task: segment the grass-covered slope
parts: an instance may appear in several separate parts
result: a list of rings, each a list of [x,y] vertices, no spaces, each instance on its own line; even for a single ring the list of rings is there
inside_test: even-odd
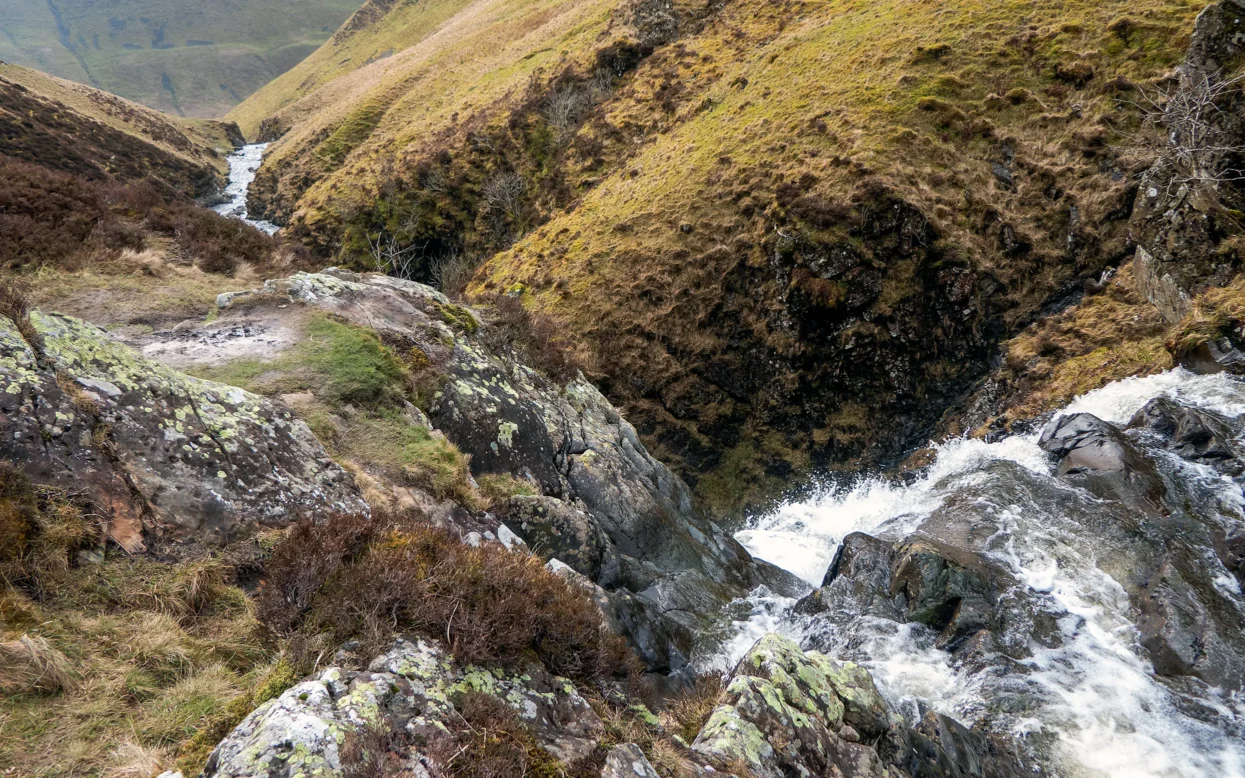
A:
[[[406,50],[325,83],[278,112],[269,130],[286,131],[262,171],[256,198],[311,244],[343,261],[366,264],[377,241],[409,250],[417,275],[458,256],[486,261],[472,293],[522,292],[524,300],[558,319],[595,359],[595,374],[667,460],[677,462],[710,502],[726,510],[784,481],[793,468],[891,456],[928,435],[938,417],[986,367],[998,345],[1069,290],[1124,258],[1136,174],[1148,160],[1125,150],[1138,123],[1138,86],[1154,85],[1183,55],[1200,2],[863,2],[859,0],[771,3],[746,0],[705,8],[658,2],[523,5],[520,25],[505,2],[473,3]],[[359,52],[366,50],[366,26],[351,39]]]
[[[162,113],[101,90],[20,66],[0,63],[0,84],[4,84],[6,97],[0,106],[9,116],[10,131],[29,133],[39,125],[58,119],[67,126],[72,137],[81,139],[84,132],[90,134],[127,135],[196,167],[210,167],[222,173],[227,172],[226,156],[242,140],[234,124],[214,120],[186,119]],[[8,146],[2,151],[16,157],[15,146]],[[101,126],[98,130],[88,129],[92,122]],[[27,90],[13,90],[11,84]],[[48,163],[47,158],[33,161]]]
[[[79,82],[86,83],[170,113],[200,117],[221,116],[242,99],[310,54],[359,6],[359,0],[216,0],[208,4],[189,0],[115,0],[105,3],[88,0],[56,0],[34,3],[23,0],[0,0],[0,60],[32,67]]]

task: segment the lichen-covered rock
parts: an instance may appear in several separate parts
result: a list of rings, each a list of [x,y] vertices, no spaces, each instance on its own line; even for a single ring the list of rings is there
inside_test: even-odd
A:
[[[601,773],[601,778],[659,778],[657,772],[649,762],[638,745],[631,743],[616,746],[612,748],[607,756],[605,765]]]
[[[39,340],[32,346],[9,319],[0,319],[0,458],[16,462],[37,482],[71,490],[88,498],[108,521],[111,537],[129,552],[140,551],[153,539],[223,543],[247,534],[259,526],[284,526],[305,512],[366,509],[351,478],[333,462],[308,428],[283,406],[236,388],[189,377],[138,353],[97,328],[73,318],[34,311],[29,320]]]
[[[844,726],[850,726],[871,741],[883,735],[890,726],[887,709],[866,671],[853,664],[840,664],[817,652],[803,652],[791,640],[772,634],[762,638],[737,665],[727,688],[725,703],[716,708],[692,745],[693,751],[726,764],[742,761],[755,776],[778,778],[788,775],[884,775],[883,768],[876,750],[839,736]]]
[[[620,597],[614,599],[613,614],[631,625],[624,633],[647,644],[640,651],[650,670],[667,672],[685,667],[693,643],[727,602],[762,584],[790,595],[802,586],[793,576],[752,558],[731,536],[701,513],[685,483],[647,452],[634,429],[591,384],[581,378],[560,385],[523,362],[515,350],[494,335],[486,318],[456,304],[429,286],[389,277],[331,269],[266,282],[261,290],[222,295],[216,320],[143,338],[143,352],[177,366],[227,364],[238,359],[278,360],[307,339],[297,324],[311,313],[330,313],[375,332],[397,353],[410,357],[437,388],[426,404],[426,423],[469,456],[473,477],[505,473],[533,486],[540,494],[510,499],[510,526],[530,547],[548,559],[557,558]]]
[[[1042,775],[1042,770],[1029,768],[982,736],[943,716],[931,713],[914,728],[889,709],[866,669],[852,663],[841,663],[815,651],[804,652],[789,639],[773,634],[761,638],[734,669],[722,704],[716,708],[694,742],[691,750],[723,766],[742,764],[758,778],[784,778],[788,776],[897,777],[1007,776]]]
[[[204,772],[205,778],[272,778],[300,775],[310,778],[333,778],[354,773],[366,759],[376,759],[374,743],[381,743],[415,775],[427,775],[427,757],[420,750],[460,728],[453,699],[465,692],[480,692],[504,701],[530,729],[545,750],[562,762],[575,762],[593,752],[603,728],[598,716],[567,680],[550,676],[536,665],[528,673],[512,674],[472,667],[458,668],[434,644],[398,639],[391,650],[373,659],[365,672],[332,667],[290,689],[251,712],[211,753]]]

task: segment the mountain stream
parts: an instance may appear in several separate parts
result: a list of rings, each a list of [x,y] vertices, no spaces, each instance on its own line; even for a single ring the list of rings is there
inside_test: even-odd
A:
[[[717,662],[730,666],[764,632],[779,631],[810,648],[865,664],[893,705],[915,718],[926,708],[1018,737],[1051,772],[1067,776],[1245,776],[1245,718],[1240,695],[1188,676],[1160,677],[1140,642],[1139,611],[1127,588],[1129,570],[1151,530],[1120,531],[1136,514],[1056,476],[1056,458],[1038,446],[1040,428],[992,442],[958,438],[936,446],[936,459],[920,475],[905,482],[862,476],[850,487],[827,488],[811,498],[783,505],[736,535],[749,551],[819,586],[846,536],[859,531],[889,541],[928,537],[952,546],[967,544],[1016,583],[999,601],[999,610],[1025,601],[1026,627],[998,642],[1023,643],[1010,660],[995,652],[967,658],[937,645],[935,631],[917,621],[892,620],[833,601],[826,613],[802,616],[794,601],[757,592],[744,605],[749,615],[736,623],[737,633]],[[1123,428],[1153,398],[1166,398],[1224,419],[1238,442],[1245,425],[1245,384],[1224,375],[1198,376],[1181,370],[1118,382],[1074,400],[1061,414],[1085,412]],[[1178,507],[1169,513],[1208,525],[1240,527],[1245,506],[1239,474],[1235,478],[1162,449],[1144,434],[1127,434],[1155,465]],[[1215,554],[1207,552],[1196,560],[1218,609],[1226,609],[1239,639],[1245,615],[1241,586]],[[1051,627],[1045,637],[1033,625],[1045,618]],[[1164,554],[1170,541],[1162,540],[1157,553]]]

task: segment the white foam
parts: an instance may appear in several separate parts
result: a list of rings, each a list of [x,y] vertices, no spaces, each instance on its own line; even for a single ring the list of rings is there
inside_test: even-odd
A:
[[[247,202],[249,187],[253,182],[263,159],[263,153],[269,144],[247,144],[227,157],[230,170],[228,183],[224,194],[229,198],[228,202],[218,205],[213,208],[219,214],[239,219],[270,235],[275,234],[279,229],[278,225],[262,220],[252,220],[248,217]]]
[[[1126,591],[1096,565],[1092,540],[1081,534],[1074,520],[1034,504],[992,506],[1001,529],[991,552],[1012,571],[1021,584],[1062,611],[1063,645],[1053,649],[1035,647],[1028,678],[1047,700],[1039,712],[1016,717],[1012,731],[1020,736],[1043,730],[1057,734],[1061,770],[1068,775],[1126,777],[1245,776],[1245,747],[1224,732],[1180,713],[1169,690],[1157,680],[1139,647]],[[983,469],[994,462],[1010,461],[1041,476],[1051,476],[1053,460],[1037,446],[1037,432],[988,443],[978,440],[951,440],[935,447],[935,462],[909,486],[866,476],[848,488],[826,489],[809,499],[784,505],[736,535],[748,550],[818,586],[842,538],[857,530],[892,539],[911,531],[957,490],[988,477]],[[954,669],[947,654],[932,647],[929,632],[918,626],[863,619],[851,625],[852,635],[833,639],[862,659],[891,703],[901,707],[917,702],[969,722],[982,705],[977,679]],[[1165,397],[1232,417],[1245,415],[1245,390],[1240,382],[1226,375],[1198,376],[1179,369],[1151,376],[1122,380],[1075,399],[1063,412],[1088,412],[1115,424],[1125,423],[1152,398]],[[1222,506],[1239,510],[1242,502],[1240,487],[1203,467],[1173,465],[1173,473],[1206,490],[1218,489]],[[737,644],[749,644],[767,630],[799,632],[791,619],[776,618],[772,609],[759,609],[761,616],[742,628]],[[1239,585],[1225,573],[1215,586],[1239,594]],[[1225,704],[1220,713],[1231,720],[1236,713]],[[730,654],[743,653],[732,643]]]

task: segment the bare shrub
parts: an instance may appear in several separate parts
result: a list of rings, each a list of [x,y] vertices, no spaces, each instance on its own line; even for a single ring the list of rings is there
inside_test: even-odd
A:
[[[260,593],[259,618],[279,632],[296,627],[305,636],[328,635],[336,642],[359,638],[367,649],[381,650],[396,632],[408,631],[446,642],[458,662],[515,665],[532,653],[556,674],[588,680],[610,677],[633,662],[622,640],[606,630],[599,610],[586,594],[545,568],[540,558],[491,545],[468,546],[448,530],[402,516],[378,514],[371,519],[345,514],[328,517],[323,523],[301,522],[274,552],[268,567],[268,579]]]
[[[498,173],[489,178],[483,186],[482,193],[486,206],[490,210],[513,216],[517,215],[522,205],[522,199],[525,189],[524,181],[519,174],[511,171]]]
[[[1225,79],[1220,73],[1186,67],[1179,70],[1174,83],[1166,88],[1140,90],[1141,100],[1131,102],[1142,111],[1142,128],[1130,138],[1125,152],[1156,159],[1154,164],[1172,171],[1168,189],[1199,182],[1214,184],[1245,179],[1245,171],[1240,164],[1245,148],[1224,125],[1227,114],[1241,97],[1241,85],[1245,75]]]
[[[474,275],[479,264],[477,259],[464,252],[453,250],[433,261],[431,268],[431,275],[434,285],[452,299],[461,299]]]
[[[553,130],[559,141],[564,141],[574,132],[583,113],[589,106],[590,102],[586,95],[573,84],[558,84],[544,103],[542,114]]]
[[[23,634],[17,641],[0,643],[0,691],[9,694],[40,692],[53,693],[74,688],[76,676],[67,658],[44,639]]]
[[[420,255],[414,245],[401,245],[394,236],[380,235],[374,242],[369,234],[367,239],[374,268],[381,274],[412,281],[420,266]]]

